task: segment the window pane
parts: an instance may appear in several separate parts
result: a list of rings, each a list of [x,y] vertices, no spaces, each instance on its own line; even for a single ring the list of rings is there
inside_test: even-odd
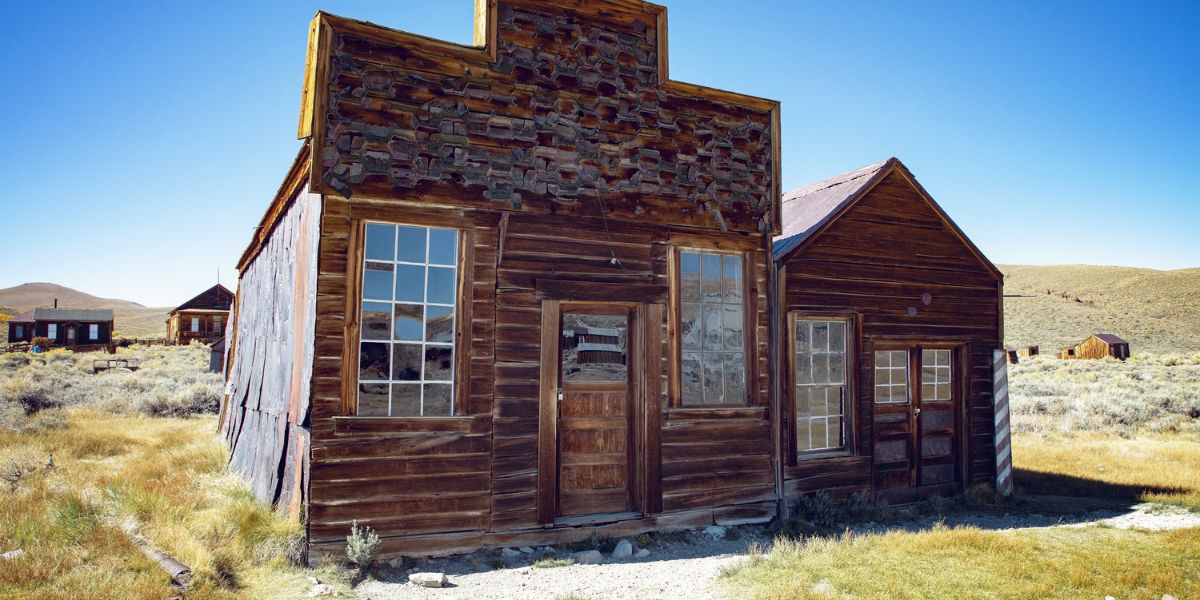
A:
[[[812,322],[812,347],[814,352],[828,352],[829,326],[828,322],[819,321]]]
[[[433,267],[429,267],[428,280],[428,289],[426,301],[430,303],[445,304],[454,304],[455,298],[455,287],[456,279],[455,274],[456,270],[452,268]]]
[[[845,352],[846,348],[846,323],[841,321],[829,322],[829,350],[832,352]]]
[[[722,265],[723,301],[727,303],[737,304],[741,304],[743,295],[742,289],[741,266],[741,257],[736,255],[724,255],[721,257]]]
[[[396,266],[395,293],[395,300],[400,301],[421,303],[424,299],[425,273],[425,267],[418,265],[405,265],[401,264]]]
[[[700,258],[698,253],[692,252],[680,252],[680,297],[682,302],[700,302]]]
[[[421,341],[423,305],[415,304],[394,304],[394,323],[393,334],[395,340],[416,341]]]
[[[846,355],[842,353],[829,355],[829,382],[837,384],[845,383],[846,379]]]
[[[706,304],[702,304],[703,319],[702,344],[703,350],[708,352],[721,350],[722,307],[720,305]]]
[[[363,292],[363,299],[391,300],[393,283],[393,265],[386,263],[367,262],[364,269]]]
[[[828,447],[826,432],[826,426],[823,418],[818,418],[810,421],[810,425],[809,429],[811,438],[812,447],[815,449]]]
[[[813,383],[812,364],[811,355],[807,354],[799,354],[796,360],[796,382],[799,384],[809,384]]]
[[[453,308],[440,306],[426,306],[425,342],[448,343],[453,342]]]
[[[797,352],[811,352],[811,321],[797,321],[796,326],[796,348]]]
[[[429,250],[429,263],[453,266],[457,265],[458,231],[446,229],[430,229]]]
[[[364,256],[366,260],[381,260],[390,261],[394,260],[395,228],[391,225],[376,223],[368,223],[366,227],[366,238],[364,246]]]
[[[390,343],[365,342],[361,344],[359,380],[385,380],[389,379],[390,354],[389,349]]]
[[[725,350],[742,350],[744,341],[744,322],[742,309],[742,305],[731,305],[727,304],[722,306],[723,314],[723,345]]]
[[[421,344],[395,344],[392,349],[393,355],[393,361],[391,379],[395,381],[419,381],[421,377]]]
[[[440,346],[426,345],[424,352],[424,380],[429,381],[450,381],[453,367],[453,346]]]
[[[408,384],[392,384],[392,393],[391,416],[421,416],[421,400],[420,396],[421,388],[419,383],[412,383]]]
[[[364,340],[386,340],[391,338],[391,304],[380,302],[362,302],[362,315],[360,331],[360,337]]]
[[[723,391],[722,370],[722,355],[719,353],[704,353],[702,358],[703,364],[704,390],[704,394],[702,402],[712,404],[717,404],[725,402]]]
[[[398,226],[396,261],[424,263],[426,259],[426,227]]]
[[[801,419],[801,423],[806,423],[808,417],[812,416],[811,405],[812,386],[796,386],[795,391],[795,409],[797,418]]]
[[[452,385],[448,384],[435,384],[424,384],[423,416],[447,416],[451,414]]]
[[[702,293],[704,302],[720,302],[722,298],[721,269],[720,264],[720,255],[712,254],[702,254],[701,261],[701,271],[703,283]]]
[[[725,385],[725,403],[742,402],[746,397],[746,388],[744,375],[745,367],[745,355],[741,353],[724,353],[723,373]]]
[[[701,340],[701,325],[699,316],[700,304],[684,303],[681,307],[680,325],[681,331],[681,343],[683,351],[698,351],[702,349]]]
[[[823,384],[829,382],[829,355],[824,353],[812,354],[812,375],[814,384]]]
[[[359,387],[357,414],[361,416],[388,416],[388,411],[389,400],[388,393],[388,384],[362,383]]]
[[[690,403],[699,403],[703,401],[702,371],[700,353],[683,353],[681,363],[681,391],[683,399]]]

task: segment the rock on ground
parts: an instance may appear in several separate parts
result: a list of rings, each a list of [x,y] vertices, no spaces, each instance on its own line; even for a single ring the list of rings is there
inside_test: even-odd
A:
[[[444,573],[436,572],[422,572],[409,575],[409,581],[422,587],[427,588],[442,588],[447,582],[447,578]]]
[[[584,551],[576,552],[571,555],[576,564],[589,565],[603,564],[603,556],[598,550],[586,550]]]
[[[615,547],[611,554],[612,559],[622,560],[629,558],[633,555],[633,548],[631,543],[627,540],[620,540]]]

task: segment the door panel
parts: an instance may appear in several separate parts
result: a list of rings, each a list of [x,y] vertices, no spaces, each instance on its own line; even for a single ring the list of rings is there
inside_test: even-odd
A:
[[[566,516],[626,512],[631,510],[631,409],[630,376],[628,365],[630,311],[624,308],[591,307],[585,312],[563,307],[560,343],[561,353],[560,371],[561,391],[558,400],[558,516]]]

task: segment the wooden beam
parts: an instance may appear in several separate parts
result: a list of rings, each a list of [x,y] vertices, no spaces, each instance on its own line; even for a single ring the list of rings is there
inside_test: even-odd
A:
[[[538,483],[537,494],[538,523],[553,523],[557,512],[557,424],[558,382],[560,318],[560,302],[556,300],[544,300],[542,304],[539,387]]]

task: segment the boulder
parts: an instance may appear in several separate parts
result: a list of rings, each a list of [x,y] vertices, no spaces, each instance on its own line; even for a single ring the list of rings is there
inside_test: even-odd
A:
[[[713,525],[705,528],[704,533],[708,535],[714,539],[721,539],[725,537],[726,532],[726,528],[721,526]]]
[[[640,548],[634,555],[635,558],[643,558],[647,557],[651,554],[650,550],[644,548]]]
[[[586,550],[584,551],[576,552],[571,555],[572,559],[578,564],[602,564],[604,560],[603,555],[597,550]]]
[[[501,551],[502,556],[509,558],[514,558],[522,555],[520,552],[511,548],[503,548]]]
[[[522,553],[527,554],[534,554],[535,550],[531,547],[527,546],[523,546],[517,549]]]
[[[633,548],[631,543],[627,540],[620,540],[615,547],[611,554],[611,558],[618,560],[621,560],[629,558],[633,555]]]
[[[422,587],[431,588],[441,588],[447,583],[447,579],[444,573],[436,572],[422,572],[409,575],[409,581]]]

